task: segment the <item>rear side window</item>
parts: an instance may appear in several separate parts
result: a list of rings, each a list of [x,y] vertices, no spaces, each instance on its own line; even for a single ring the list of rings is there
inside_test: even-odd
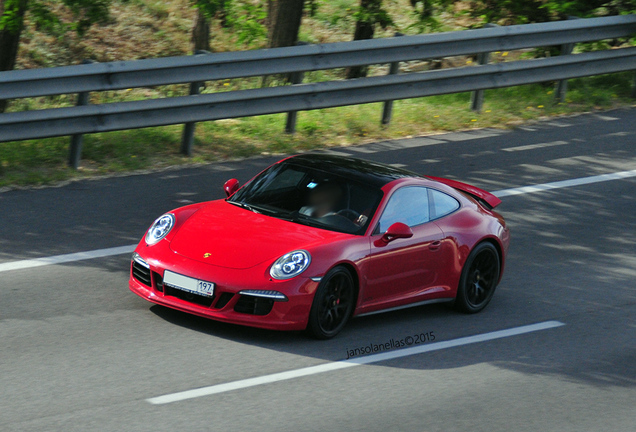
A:
[[[431,220],[440,218],[454,212],[460,207],[460,203],[456,199],[449,195],[445,193],[433,189],[429,189],[429,195],[431,212],[430,216]]]
[[[376,233],[384,233],[393,223],[400,222],[404,223],[410,227],[416,226],[430,221],[428,190],[423,187],[409,187],[400,188],[390,197],[388,202],[380,219]]]

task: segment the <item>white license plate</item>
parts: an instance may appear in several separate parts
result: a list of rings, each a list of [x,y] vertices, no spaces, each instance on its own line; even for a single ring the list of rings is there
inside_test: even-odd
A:
[[[166,270],[164,273],[163,283],[169,286],[183,291],[206,296],[210,296],[214,295],[215,284],[210,282],[200,280],[182,275]]]

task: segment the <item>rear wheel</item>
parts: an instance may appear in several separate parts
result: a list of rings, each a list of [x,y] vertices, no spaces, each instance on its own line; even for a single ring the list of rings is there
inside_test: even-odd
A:
[[[354,308],[355,291],[353,279],[349,271],[342,267],[335,267],[324,276],[315,294],[310,313],[308,325],[307,329],[309,333],[318,339],[328,339],[333,337],[341,331],[350,317]]]
[[[490,243],[486,242],[478,245],[471,253],[466,261],[461,276],[455,303],[455,307],[459,310],[466,313],[475,313],[480,311],[485,308],[492,298],[500,276],[500,264],[498,250]]]

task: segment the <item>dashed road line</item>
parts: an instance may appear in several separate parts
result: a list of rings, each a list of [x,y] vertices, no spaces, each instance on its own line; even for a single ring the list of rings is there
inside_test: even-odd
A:
[[[513,147],[503,148],[502,150],[507,152],[522,151],[531,150],[549,147],[559,146],[568,144],[568,141],[553,141],[555,142],[540,143]]]

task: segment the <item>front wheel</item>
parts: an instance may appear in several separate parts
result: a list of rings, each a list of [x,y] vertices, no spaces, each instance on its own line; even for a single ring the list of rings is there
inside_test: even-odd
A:
[[[307,330],[312,335],[318,339],[328,339],[333,337],[340,332],[345,325],[352,313],[354,305],[355,293],[354,283],[351,275],[349,271],[342,267],[335,267],[324,276],[315,294],[310,312]]]
[[[500,276],[500,264],[498,250],[490,243],[481,243],[473,250],[467,259],[462,272],[455,303],[455,307],[459,310],[466,313],[476,313],[485,308],[492,298]]]

